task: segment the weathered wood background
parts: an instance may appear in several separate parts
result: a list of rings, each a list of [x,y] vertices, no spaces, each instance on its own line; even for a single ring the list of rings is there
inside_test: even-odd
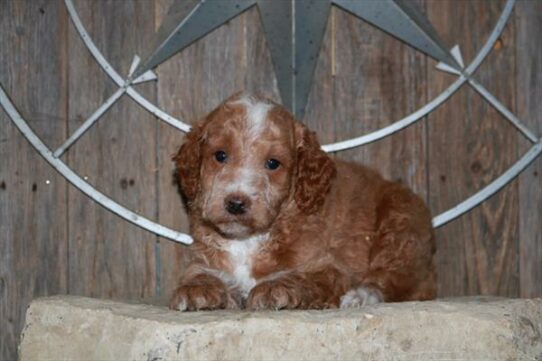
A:
[[[16,359],[16,348],[27,305],[33,297],[62,293],[109,298],[163,297],[172,290],[189,257],[189,249],[157,237],[127,223],[87,199],[44,162],[0,110],[0,360]],[[380,128],[421,107],[455,79],[435,70],[435,62],[339,9],[332,10],[319,60],[305,122],[319,133],[322,143],[342,140]],[[102,72],[82,43],[60,0],[0,0],[0,81],[32,127],[53,150],[116,89],[112,81]],[[506,170],[530,145],[476,93],[466,85],[447,102],[414,126],[377,143],[341,153],[336,157],[359,160],[377,168],[388,177],[406,183],[426,199],[435,215],[458,203]],[[522,297],[542,297],[542,158],[538,160],[514,182],[475,210],[437,231],[438,247],[439,293],[441,297],[482,294]],[[122,98],[63,158],[70,166],[105,193],[150,218],[185,231],[188,225],[172,180],[171,156],[184,135],[156,119],[128,98]],[[159,81],[138,86],[141,92],[172,114],[192,123],[237,90],[258,91],[279,100],[273,69],[257,9],[252,8],[158,67]],[[541,136],[542,130],[542,1],[519,0],[505,30],[475,77]],[[120,74],[126,74],[134,54],[140,54],[173,0],[141,1],[75,1],[76,8],[97,46]],[[459,44],[468,63],[487,38],[503,8],[504,0],[416,0],[448,44]]]

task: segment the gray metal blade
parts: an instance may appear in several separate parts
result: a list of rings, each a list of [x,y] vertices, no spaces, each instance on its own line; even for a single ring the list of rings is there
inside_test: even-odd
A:
[[[334,4],[377,27],[441,62],[445,63],[454,68],[461,69],[460,65],[456,61],[448,50],[449,48],[439,37],[437,33],[421,12],[416,9],[412,4],[404,0],[332,0]]]
[[[283,1],[259,0],[258,4],[263,25],[274,66],[277,81],[283,104],[298,118],[302,119],[311,88],[312,80],[328,18],[331,4],[330,0],[309,0]]]
[[[299,118],[302,118],[310,92],[314,73],[329,14],[329,10],[332,3],[346,10],[378,27],[432,57],[457,69],[462,69],[426,18],[414,7],[404,0],[236,0],[178,0],[171,7],[144,59],[131,78],[136,78],[146,71],[155,67],[192,43],[253,5],[258,4],[261,17],[272,59],[283,104]]]
[[[294,71],[295,75],[294,97],[293,112],[298,119],[302,119],[307,104],[313,81],[313,77],[327,24],[331,5],[331,2],[326,0],[297,0],[295,3],[295,52],[295,67]]]
[[[149,55],[145,54],[144,60],[136,70],[131,78],[136,78],[144,72],[153,68],[160,64],[195,41],[199,39],[226,22],[244,11],[256,3],[256,0],[202,0],[196,3],[194,0],[187,1],[179,1],[173,4],[155,36],[155,40],[150,44],[153,44],[148,53]]]
[[[280,1],[258,0],[258,6],[267,42],[271,55],[279,90],[282,100],[283,105],[291,111],[293,111],[294,83],[293,40],[293,33],[292,22],[293,10],[291,1]]]

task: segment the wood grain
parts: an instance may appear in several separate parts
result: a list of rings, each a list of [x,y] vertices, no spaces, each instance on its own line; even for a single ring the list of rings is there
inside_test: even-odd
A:
[[[240,69],[244,70],[244,90],[248,92],[259,94],[270,98],[280,103],[281,99],[278,90],[271,56],[269,51],[258,8],[253,7],[241,16],[244,34],[243,39],[244,45],[244,49],[242,61]]]
[[[96,297],[117,298],[137,298],[153,296],[155,292],[155,248],[156,236],[126,222],[91,201],[73,187],[69,190],[69,254],[70,272],[69,293]],[[154,220],[157,215],[155,179],[156,175],[156,119],[125,96],[107,112],[69,151],[66,157],[70,166],[100,190],[120,203],[137,212]],[[143,44],[148,42],[154,28],[154,3],[137,1],[76,1],[75,6],[83,22],[97,46],[115,69],[125,77],[134,55],[140,53]],[[74,28],[70,23],[69,34],[69,128],[70,134],[115,91],[116,87],[98,66],[81,41]],[[151,100],[155,99],[154,83],[138,86],[138,90]]]
[[[516,160],[517,148],[517,138],[510,124],[476,93],[465,86],[448,101],[429,116],[429,154],[430,204],[435,214],[446,210],[482,188],[508,168]],[[437,233],[438,248],[439,296],[454,296],[476,294],[487,294],[517,297],[519,289],[517,246],[519,241],[518,234],[518,208],[517,185],[511,184],[483,204],[457,220],[439,229]],[[466,64],[471,61],[492,30],[503,8],[504,1],[477,1],[461,2],[461,7],[454,1],[428,1],[429,18],[448,43],[459,43]],[[508,24],[498,43],[474,77],[514,111],[514,89],[508,85],[515,83],[514,67],[514,23],[512,19]],[[436,72],[432,68],[435,64],[430,62],[428,71],[429,97],[434,97],[454,79],[450,76]]]
[[[334,84],[334,124],[337,140],[343,140],[362,135],[381,128],[394,122],[416,110],[426,102],[426,63],[425,56],[401,42],[366,23],[339,9],[337,13],[336,56],[336,74]],[[423,120],[414,125],[381,141],[340,153],[340,158],[358,161],[379,170],[386,178],[406,183],[426,200],[427,179],[426,170],[426,125]],[[423,10],[423,2],[417,2],[418,6]]]
[[[542,137],[542,72],[542,46],[538,38],[542,30],[542,1],[519,1],[515,9],[516,35],[516,65],[517,113],[520,118],[538,137]],[[519,178],[519,231],[520,297],[542,297],[542,188],[541,184],[542,172],[542,158],[539,157]],[[519,135],[522,146],[520,152],[521,154],[529,146],[523,137]]]
[[[312,88],[309,94],[304,119],[300,119],[307,127],[317,133],[320,143],[325,144],[335,141],[334,116],[334,80],[332,64],[333,60],[332,56],[333,54],[334,38],[336,34],[332,25],[333,21],[337,18],[335,8],[330,13],[323,39],[319,55],[314,72],[313,79]]]
[[[18,131],[0,107],[0,360],[15,360],[17,356],[17,346],[27,306],[34,297],[67,292],[67,256],[66,199],[67,183],[34,150]],[[60,3],[40,0],[31,2],[0,1],[0,82],[30,126],[47,145],[55,144],[65,136],[67,96],[66,85],[66,15]]]

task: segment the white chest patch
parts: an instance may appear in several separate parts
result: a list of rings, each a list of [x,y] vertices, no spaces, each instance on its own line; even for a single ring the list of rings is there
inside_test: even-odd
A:
[[[268,239],[268,234],[264,234],[251,237],[245,240],[233,240],[228,243],[225,248],[229,255],[231,264],[233,269],[232,278],[229,283],[233,286],[239,289],[243,298],[247,298],[251,289],[255,286],[256,282],[251,274],[252,262],[252,257],[258,249],[260,245]]]

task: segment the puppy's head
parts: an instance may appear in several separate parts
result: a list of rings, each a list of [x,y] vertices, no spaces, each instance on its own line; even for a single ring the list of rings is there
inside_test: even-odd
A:
[[[322,204],[336,170],[332,161],[321,149],[314,134],[293,119],[292,115],[282,107],[268,100],[244,94],[232,96],[193,127],[174,159],[181,190],[187,202],[189,210],[199,212],[203,221],[226,237],[241,239],[268,231],[281,210],[292,201],[303,213],[314,213]]]

